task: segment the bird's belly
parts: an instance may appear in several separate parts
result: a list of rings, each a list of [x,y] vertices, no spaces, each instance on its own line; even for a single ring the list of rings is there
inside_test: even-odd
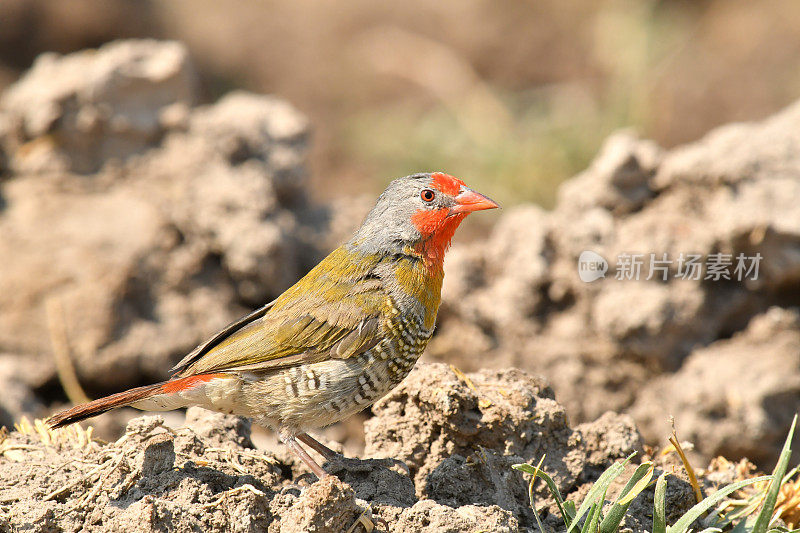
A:
[[[327,426],[365,409],[393,389],[412,369],[422,350],[406,350],[400,358],[385,346],[380,345],[359,356],[347,359],[334,359],[285,369],[265,379],[251,381],[246,388],[246,395],[252,416],[266,425],[300,431],[305,431]]]

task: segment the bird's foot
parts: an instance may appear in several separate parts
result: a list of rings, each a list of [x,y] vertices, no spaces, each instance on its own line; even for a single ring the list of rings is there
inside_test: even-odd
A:
[[[287,482],[281,487],[280,492],[283,494],[291,494],[295,496],[300,496],[304,491],[308,487],[295,482]]]
[[[297,435],[297,439],[310,447],[329,461],[342,457],[343,455],[331,449],[306,433]]]
[[[284,444],[299,458],[304,462],[320,480],[329,475],[308,453],[297,441],[294,435],[279,435]]]
[[[360,473],[370,472],[376,469],[376,467],[381,467],[397,471],[399,467],[403,474],[410,475],[409,467],[403,462],[395,459],[368,459],[350,458],[341,455],[329,461],[325,465],[325,470],[331,474],[337,474],[341,472]]]
[[[356,458],[349,458],[332,450],[307,434],[303,433],[295,436],[288,435],[281,438],[291,451],[307,465],[316,476],[320,479],[332,474],[337,474],[341,472],[364,473],[372,471],[377,467],[381,467],[396,471],[400,470],[406,475],[411,475],[408,466],[401,461],[394,459],[369,459],[363,460]],[[319,465],[297,441],[299,440],[316,451],[325,458],[327,462],[324,469]]]

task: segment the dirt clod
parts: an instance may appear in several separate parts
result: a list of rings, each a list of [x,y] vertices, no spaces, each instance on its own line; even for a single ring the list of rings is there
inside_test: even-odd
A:
[[[353,489],[334,476],[330,476],[314,484],[303,492],[281,518],[280,533],[324,532],[331,531],[347,531],[361,513],[356,503]]]
[[[74,366],[80,383],[92,396],[166,378],[169,368],[202,340],[251,308],[277,296],[310,268],[328,248],[327,209],[312,205],[306,196],[305,157],[309,125],[306,119],[285,101],[237,91],[207,106],[195,106],[194,71],[183,44],[148,41],[126,41],[67,56],[48,55],[0,97],[0,139],[2,151],[10,156],[11,173],[0,190],[0,256],[16,258],[0,270],[0,344],[8,354],[40,369],[23,373],[22,383],[29,388],[57,387],[55,362]],[[5,408],[13,419],[42,409],[19,401]]]
[[[627,418],[609,414],[591,424],[572,428],[545,382],[514,369],[463,374],[443,364],[421,364],[397,390],[375,407],[376,416],[367,424],[368,459],[338,458],[324,466],[333,475],[318,481],[283,461],[282,455],[252,448],[248,424],[240,418],[191,409],[184,428],[168,428],[160,416],[142,416],[129,421],[125,436],[109,444],[82,439],[69,428],[56,431],[45,440],[37,431],[13,432],[0,444],[0,500],[9,505],[14,528],[54,526],[69,531],[102,531],[114,528],[138,531],[202,529],[209,531],[346,531],[360,520],[353,531],[367,530],[366,524],[389,524],[392,531],[469,531],[477,524],[492,531],[513,531],[534,526],[525,477],[510,466],[516,463],[537,461],[546,453],[545,469],[551,472],[565,495],[579,494],[605,467],[639,449],[640,437]],[[536,491],[543,504],[551,500],[541,487]]]
[[[159,434],[151,439],[147,444],[145,450],[141,468],[143,476],[153,476],[170,470],[174,467],[175,458],[174,441],[172,436],[168,434]]]

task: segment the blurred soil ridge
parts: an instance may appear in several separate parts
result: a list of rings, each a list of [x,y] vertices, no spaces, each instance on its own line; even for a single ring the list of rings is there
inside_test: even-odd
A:
[[[793,415],[800,406],[800,334],[798,308],[800,297],[800,102],[772,117],[757,123],[733,124],[716,129],[697,142],[667,151],[626,131],[611,136],[588,169],[562,185],[555,210],[548,212],[529,204],[507,211],[486,240],[454,246],[448,258],[440,327],[426,354],[472,369],[477,365],[517,366],[547,376],[560,399],[578,420],[592,420],[606,410],[633,413],[648,442],[656,442],[669,434],[668,417],[674,415],[682,438],[690,439],[704,456],[746,457],[767,464],[774,460]],[[700,254],[704,264],[712,254],[725,254],[731,262],[727,279],[706,279],[706,267],[697,280],[677,278],[680,254]],[[589,249],[610,261],[611,269],[605,278],[587,284],[578,277],[578,257]],[[624,254],[645,254],[640,280],[615,280],[615,262]],[[737,255],[761,256],[757,278],[738,279],[734,272]],[[647,281],[651,253],[672,260],[665,279],[660,272]]]
[[[109,391],[164,377],[170,364],[214,331],[253,307],[277,296],[316,263],[330,247],[330,210],[310,204],[305,192],[305,160],[309,130],[307,119],[288,104],[276,98],[234,91],[212,105],[193,107],[197,97],[194,71],[184,46],[174,42],[122,41],[67,56],[43,55],[29,72],[0,96],[0,141],[3,169],[0,193],[0,256],[6,258],[0,276],[0,351],[6,368],[32,390],[43,391],[55,383],[53,355],[72,358],[80,382],[91,391]]]
[[[247,2],[239,0],[103,1],[4,0],[0,5],[0,89],[13,82],[44,51],[69,53],[127,37],[170,39],[185,43],[196,62],[205,104],[236,86],[285,98],[309,116],[316,132],[311,152],[313,190],[319,199],[360,190],[374,195],[383,189],[383,178],[418,168],[446,169],[455,175],[470,176],[470,182],[503,205],[531,201],[553,206],[557,184],[586,167],[607,135],[619,128],[634,125],[647,137],[669,147],[694,140],[720,123],[765,117],[792,102],[799,95],[800,5],[794,0],[706,0],[694,2],[670,0],[613,0],[608,2],[545,0],[508,4],[490,0],[392,1],[352,0],[345,6],[323,0]]]
[[[275,453],[252,449],[248,421],[192,407],[187,414],[186,428],[167,428],[160,416],[134,418],[119,441],[107,444],[92,440],[77,426],[51,432],[39,424],[23,423],[18,431],[0,437],[0,529],[72,531],[177,531],[362,532],[382,518],[392,531],[405,533],[483,531],[504,532],[533,531],[535,521],[529,506],[525,477],[509,465],[546,456],[545,468],[553,475],[565,495],[580,497],[608,465],[642,449],[642,441],[630,417],[608,413],[595,422],[570,428],[563,408],[554,399],[552,390],[541,380],[514,369],[463,374],[443,364],[423,364],[375,408],[376,415],[366,429],[371,460],[337,459],[325,467],[336,475],[310,485],[315,478],[284,449]],[[681,514],[694,503],[690,484],[671,475],[667,503],[668,513]],[[637,533],[648,523],[646,498],[653,493],[639,495],[643,505],[634,505],[623,523]],[[556,506],[543,487],[537,488],[537,499],[551,512]],[[546,511],[543,518],[555,531],[559,527],[557,515]]]

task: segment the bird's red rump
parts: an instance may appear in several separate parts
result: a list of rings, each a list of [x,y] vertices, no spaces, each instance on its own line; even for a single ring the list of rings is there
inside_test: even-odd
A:
[[[162,389],[163,393],[174,393],[182,391],[202,383],[207,382],[215,378],[224,376],[225,375],[216,373],[214,374],[203,374],[171,380],[163,384]]]
[[[457,195],[460,191],[462,186],[466,184],[461,180],[451,175],[439,172],[435,172],[430,175],[433,178],[432,185],[441,192],[450,195]]]

